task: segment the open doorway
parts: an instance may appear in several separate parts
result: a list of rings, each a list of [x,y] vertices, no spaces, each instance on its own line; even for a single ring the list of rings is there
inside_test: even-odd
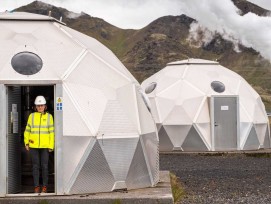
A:
[[[24,133],[27,122],[28,117],[34,110],[34,101],[37,95],[42,95],[46,98],[47,110],[54,118],[54,86],[53,85],[49,86],[7,86],[8,123],[7,125],[8,129],[7,148],[7,159],[8,157],[7,166],[7,194],[17,194],[34,193],[32,170],[32,164],[30,154],[25,148],[24,141]],[[55,192],[55,164],[54,152],[49,154],[49,164],[48,168],[49,174],[48,189],[48,193],[52,193]],[[42,174],[40,171],[40,179]]]

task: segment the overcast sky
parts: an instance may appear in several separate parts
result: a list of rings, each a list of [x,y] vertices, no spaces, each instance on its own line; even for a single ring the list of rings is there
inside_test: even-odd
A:
[[[185,12],[179,4],[190,0],[75,0],[43,0],[43,2],[51,4],[65,8],[71,11],[79,13],[82,11],[92,16],[101,18],[110,23],[118,27],[123,28],[131,28],[138,29],[143,27],[147,25],[151,22],[159,17],[167,15],[179,15]],[[1,11],[10,10],[32,2],[34,0],[0,0],[0,7]],[[262,6],[270,10],[271,10],[271,0],[249,0]],[[196,1],[201,3],[201,0],[197,0]]]

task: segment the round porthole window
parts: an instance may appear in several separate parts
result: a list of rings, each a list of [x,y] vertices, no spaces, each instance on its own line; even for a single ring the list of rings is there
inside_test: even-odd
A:
[[[43,65],[42,59],[37,55],[33,53],[29,52],[21,52],[12,57],[11,64],[14,70],[19,73],[25,75],[31,75],[35,74],[41,70]]]
[[[216,92],[221,93],[225,91],[225,86],[222,82],[218,81],[213,81],[211,84],[212,89]]]
[[[157,84],[156,82],[153,82],[149,84],[145,89],[145,93],[148,94],[149,94],[156,88]]]

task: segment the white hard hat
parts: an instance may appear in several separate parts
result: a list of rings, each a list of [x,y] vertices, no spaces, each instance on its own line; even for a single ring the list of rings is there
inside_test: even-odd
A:
[[[45,100],[44,96],[37,96],[34,103],[36,104],[34,105],[45,105],[46,104],[46,100]]]

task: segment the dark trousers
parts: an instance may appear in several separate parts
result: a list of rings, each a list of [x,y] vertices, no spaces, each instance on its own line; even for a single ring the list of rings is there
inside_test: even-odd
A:
[[[39,171],[41,165],[42,173],[43,186],[47,186],[48,184],[48,165],[49,153],[47,148],[30,148],[30,152],[32,160],[33,172],[34,187],[41,185],[39,183],[39,176],[40,174]]]

